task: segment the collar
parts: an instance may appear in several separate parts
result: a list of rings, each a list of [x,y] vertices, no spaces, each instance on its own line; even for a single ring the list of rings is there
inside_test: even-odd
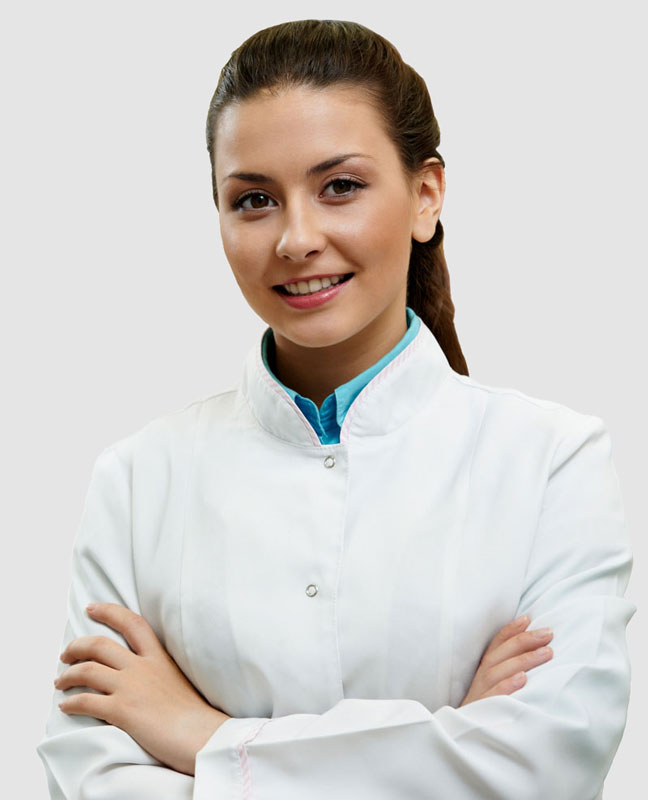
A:
[[[429,402],[443,381],[453,372],[444,353],[431,330],[421,319],[417,333],[399,354],[373,376],[351,403],[340,431],[340,444],[345,444],[355,437],[385,435],[397,429]],[[247,355],[238,391],[246,401],[260,426],[275,437],[297,446],[331,448],[341,445],[323,445],[313,427],[288,392],[267,370],[262,355],[263,338],[269,329],[267,327]]]
[[[350,380],[334,389],[323,401],[320,408],[309,398],[301,395],[281,382],[269,366],[268,348],[273,346],[273,333],[271,328],[267,328],[261,339],[261,353],[264,364],[269,373],[290,396],[295,402],[316,432],[321,442],[329,444],[338,442],[345,416],[352,403],[367,383],[407,346],[417,334],[421,319],[410,307],[406,305],[406,316],[407,330],[399,342],[385,355],[367,369]]]

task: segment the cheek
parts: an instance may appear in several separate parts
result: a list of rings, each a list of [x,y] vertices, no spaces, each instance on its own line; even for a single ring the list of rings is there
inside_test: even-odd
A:
[[[399,202],[384,202],[373,207],[363,220],[358,242],[363,248],[366,254],[370,254],[375,263],[389,263],[393,266],[395,261],[405,260],[406,265],[409,261],[409,255],[411,240],[411,229],[407,203],[404,199]]]
[[[221,226],[221,238],[224,252],[239,285],[253,284],[260,275],[267,256],[267,251],[263,246],[262,242],[249,231],[244,231],[241,227],[234,229],[227,229]]]

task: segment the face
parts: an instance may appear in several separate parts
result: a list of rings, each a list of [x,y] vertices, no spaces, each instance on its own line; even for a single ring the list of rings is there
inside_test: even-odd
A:
[[[277,347],[283,344],[308,348],[337,346],[356,337],[378,336],[389,338],[390,325],[404,332],[407,275],[412,237],[425,242],[433,236],[444,192],[443,172],[438,164],[416,180],[405,178],[395,146],[384,131],[380,117],[359,88],[328,87],[324,89],[299,87],[272,94],[265,91],[242,103],[225,107],[216,127],[215,174],[219,205],[219,221],[224,250],[238,285],[250,306],[273,330]]]

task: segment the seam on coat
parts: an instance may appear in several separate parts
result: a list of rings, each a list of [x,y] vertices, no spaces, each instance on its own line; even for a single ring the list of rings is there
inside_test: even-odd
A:
[[[129,536],[130,562],[131,572],[133,579],[133,584],[138,607],[136,613],[141,614],[142,609],[141,606],[140,594],[137,583],[137,577],[135,568],[134,545],[133,516],[133,473],[132,462],[130,468],[118,454],[116,446],[113,445],[105,449],[105,452],[113,455],[116,461],[125,472],[127,476],[126,480],[128,488],[129,506]]]
[[[255,361],[257,369],[263,380],[263,385],[270,389],[272,392],[281,398],[283,402],[288,402],[292,410],[296,413],[298,418],[306,430],[312,442],[317,446],[324,446],[301,411],[294,402],[279,385],[267,372],[262,360],[260,348],[256,348]]]
[[[336,566],[336,580],[333,597],[333,606],[332,610],[334,625],[335,648],[341,698],[344,698],[344,683],[341,662],[339,636],[338,603],[339,589],[345,545],[346,533],[346,527],[349,504],[349,490],[351,466],[351,455],[350,448],[347,448],[347,470],[345,488],[344,511],[341,526],[341,534],[338,546],[338,556]]]
[[[563,403],[543,398],[533,396],[513,387],[490,386],[479,382],[475,379],[452,370],[451,373],[454,380],[463,386],[493,394],[514,396],[535,406],[547,410],[566,410],[570,412],[588,416],[597,416],[586,412],[581,412]]]
[[[180,570],[178,596],[178,612],[180,639],[184,652],[189,654],[184,629],[184,582],[186,565],[185,560],[185,551],[187,523],[187,512],[189,488],[193,480],[196,461],[196,451],[201,421],[205,406],[204,401],[199,407],[193,435],[193,441],[191,446],[190,461],[183,495],[182,508],[182,540],[180,550]],[[192,666],[194,662],[193,657],[188,657],[186,661],[191,682],[197,687],[197,680]]]
[[[358,411],[377,387],[381,385],[386,378],[405,360],[418,350],[423,342],[423,337],[420,330],[417,335],[396,358],[391,360],[363,389],[356,398],[349,409],[345,418],[340,434],[340,443],[347,443],[349,436],[349,430],[353,421]]]
[[[242,800],[251,800],[252,783],[251,778],[251,770],[249,758],[246,746],[249,742],[257,736],[260,731],[271,719],[263,719],[237,746],[238,761],[240,770],[242,787]]]
[[[163,419],[183,414],[192,410],[194,406],[200,405],[204,405],[209,402],[216,400],[224,396],[234,394],[236,393],[236,387],[234,386],[218,392],[195,399],[183,406],[165,413],[159,417],[152,420],[151,423],[155,422],[159,419]]]
[[[556,441],[549,461],[545,478],[542,499],[539,508],[532,539],[530,543],[525,567],[522,580],[522,596],[526,591],[527,583],[529,572],[538,541],[538,533],[546,504],[549,482],[554,471],[553,467],[556,460],[556,456],[567,436],[568,435],[558,436]],[[521,607],[518,601],[518,608],[515,613],[520,613]]]
[[[475,455],[484,421],[487,415],[488,399],[484,404],[478,426],[475,433],[466,482],[466,493],[463,504],[463,514],[459,527],[452,556],[453,564],[453,569],[445,568],[440,613],[440,624],[439,649],[442,655],[445,647],[447,651],[447,668],[445,678],[446,684],[441,686],[442,670],[438,672],[437,686],[438,696],[451,697],[455,659],[453,649],[454,636],[456,627],[456,617],[450,597],[455,581],[457,566],[465,538],[466,523],[468,512],[468,499],[470,492]],[[443,561],[447,565],[447,553],[448,545],[446,540],[444,547]],[[442,642],[445,636],[446,642]]]
[[[526,594],[529,572],[538,544],[538,536],[547,500],[549,485],[555,473],[565,462],[556,469],[555,465],[559,451],[574,434],[573,428],[557,437],[553,451],[549,460],[544,484],[542,500],[538,512],[533,537],[530,543],[522,583],[522,594]],[[602,418],[592,415],[578,415],[585,418],[588,425],[592,425],[592,420],[596,421],[596,430],[600,433],[599,428],[604,425]],[[582,440],[576,449],[571,451],[566,460],[569,460],[587,444],[593,431],[590,431],[586,438]],[[521,608],[518,603],[517,614]],[[582,423],[582,418],[577,421]]]

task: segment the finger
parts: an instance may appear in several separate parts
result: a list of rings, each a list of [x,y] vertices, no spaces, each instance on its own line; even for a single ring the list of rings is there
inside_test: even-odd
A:
[[[141,616],[121,605],[107,602],[90,604],[87,608],[93,619],[106,624],[118,631],[122,634],[133,651],[140,655],[147,655],[158,651],[161,646],[154,631],[146,620]]]
[[[519,672],[498,682],[492,689],[486,692],[481,696],[482,698],[487,697],[501,695],[509,695],[521,688],[526,684],[528,677],[525,672]]]
[[[530,623],[528,615],[521,616],[506,625],[494,636],[485,652],[485,655],[491,652],[500,646],[501,644],[525,629]]]
[[[551,629],[547,628],[542,628],[532,631],[526,631],[518,634],[510,638],[486,654],[482,660],[486,666],[491,666],[523,653],[536,649],[549,643],[553,638],[553,633]]]
[[[495,686],[501,681],[511,677],[521,671],[525,672],[545,663],[553,658],[553,651],[551,647],[542,647],[507,660],[487,670],[486,675],[487,675],[486,682],[491,687]]]
[[[118,681],[118,671],[93,661],[85,661],[68,667],[55,679],[54,684],[57,689],[64,691],[75,686],[83,686],[107,693],[115,691]]]
[[[112,718],[111,710],[112,708],[112,703],[109,695],[81,692],[68,697],[59,704],[59,708],[66,714],[81,715],[86,715],[112,723]]]
[[[88,636],[77,638],[69,642],[59,658],[65,663],[72,663],[76,661],[92,660],[105,665],[114,669],[124,669],[134,654],[121,644],[105,636]]]

